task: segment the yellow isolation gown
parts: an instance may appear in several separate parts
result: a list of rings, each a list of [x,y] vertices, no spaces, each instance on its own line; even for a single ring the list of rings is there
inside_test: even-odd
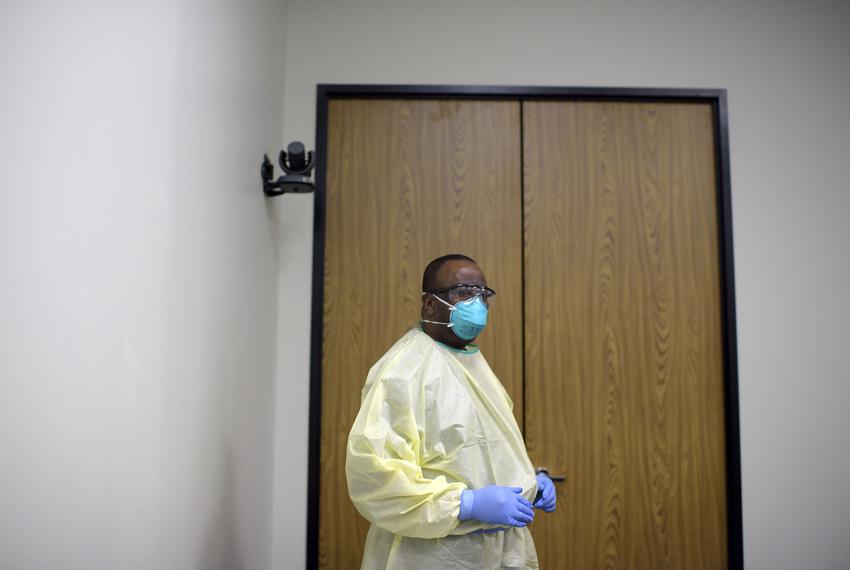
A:
[[[458,521],[461,491],[493,485],[521,487],[523,496],[532,502],[537,490],[536,476],[512,412],[513,402],[474,344],[461,351],[439,343],[416,327],[407,332],[370,370],[362,394],[362,405],[348,437],[346,473],[350,497],[358,511],[372,523],[366,540],[362,569],[473,569],[538,568],[537,557],[529,528],[500,527],[472,520]]]

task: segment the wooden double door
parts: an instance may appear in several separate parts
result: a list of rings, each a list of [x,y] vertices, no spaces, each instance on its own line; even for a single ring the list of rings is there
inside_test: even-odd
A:
[[[344,471],[346,437],[360,404],[360,393],[369,367],[418,319],[422,271],[429,260],[445,253],[463,253],[476,259],[497,294],[489,325],[477,342],[511,396],[532,462],[566,478],[559,486],[556,513],[539,513],[531,527],[542,569],[635,568],[715,569],[728,567],[727,440],[724,398],[724,321],[714,106],[700,101],[643,101],[423,99],[419,98],[332,98],[327,106],[323,207],[324,237],[321,310],[321,408],[317,497],[318,530],[313,563],[322,568],[359,568],[368,523],[357,514],[347,495]]]

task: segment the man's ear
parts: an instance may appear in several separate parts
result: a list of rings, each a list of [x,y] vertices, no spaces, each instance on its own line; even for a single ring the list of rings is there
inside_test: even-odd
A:
[[[434,305],[435,302],[432,295],[425,294],[427,295],[423,295],[423,305],[422,303],[423,310],[426,316],[433,317],[436,311]]]

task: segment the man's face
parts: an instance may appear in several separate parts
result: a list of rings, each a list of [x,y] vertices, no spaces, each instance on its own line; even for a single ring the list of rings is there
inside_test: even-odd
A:
[[[463,284],[487,287],[487,281],[482,271],[475,263],[465,260],[449,260],[442,265],[436,276],[436,289],[441,289]],[[427,294],[423,296],[422,315],[424,319],[442,322],[449,322],[450,316],[449,307],[435,299],[433,295]],[[429,329],[429,334],[441,342],[451,346],[462,347],[475,339],[464,341],[458,338],[448,327],[438,325]],[[447,302],[454,304],[450,297],[449,293],[439,293],[440,298]]]

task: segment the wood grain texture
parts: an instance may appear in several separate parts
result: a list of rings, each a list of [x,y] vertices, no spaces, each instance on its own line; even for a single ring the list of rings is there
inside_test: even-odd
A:
[[[329,107],[322,390],[319,562],[322,568],[358,568],[368,523],[357,514],[348,496],[344,473],[345,447],[348,433],[359,408],[361,391],[369,368],[419,317],[422,270],[430,260],[447,253],[462,253],[477,259],[497,297],[489,325],[479,340],[482,351],[514,400],[518,421],[522,421],[521,226],[521,196],[519,102],[486,101],[333,99]]]
[[[533,461],[569,478],[559,489],[559,507],[554,516],[537,518],[533,530],[542,568],[720,569],[727,565],[721,302],[712,108],[704,104],[577,102],[532,102],[524,104],[525,307],[527,444]]]

